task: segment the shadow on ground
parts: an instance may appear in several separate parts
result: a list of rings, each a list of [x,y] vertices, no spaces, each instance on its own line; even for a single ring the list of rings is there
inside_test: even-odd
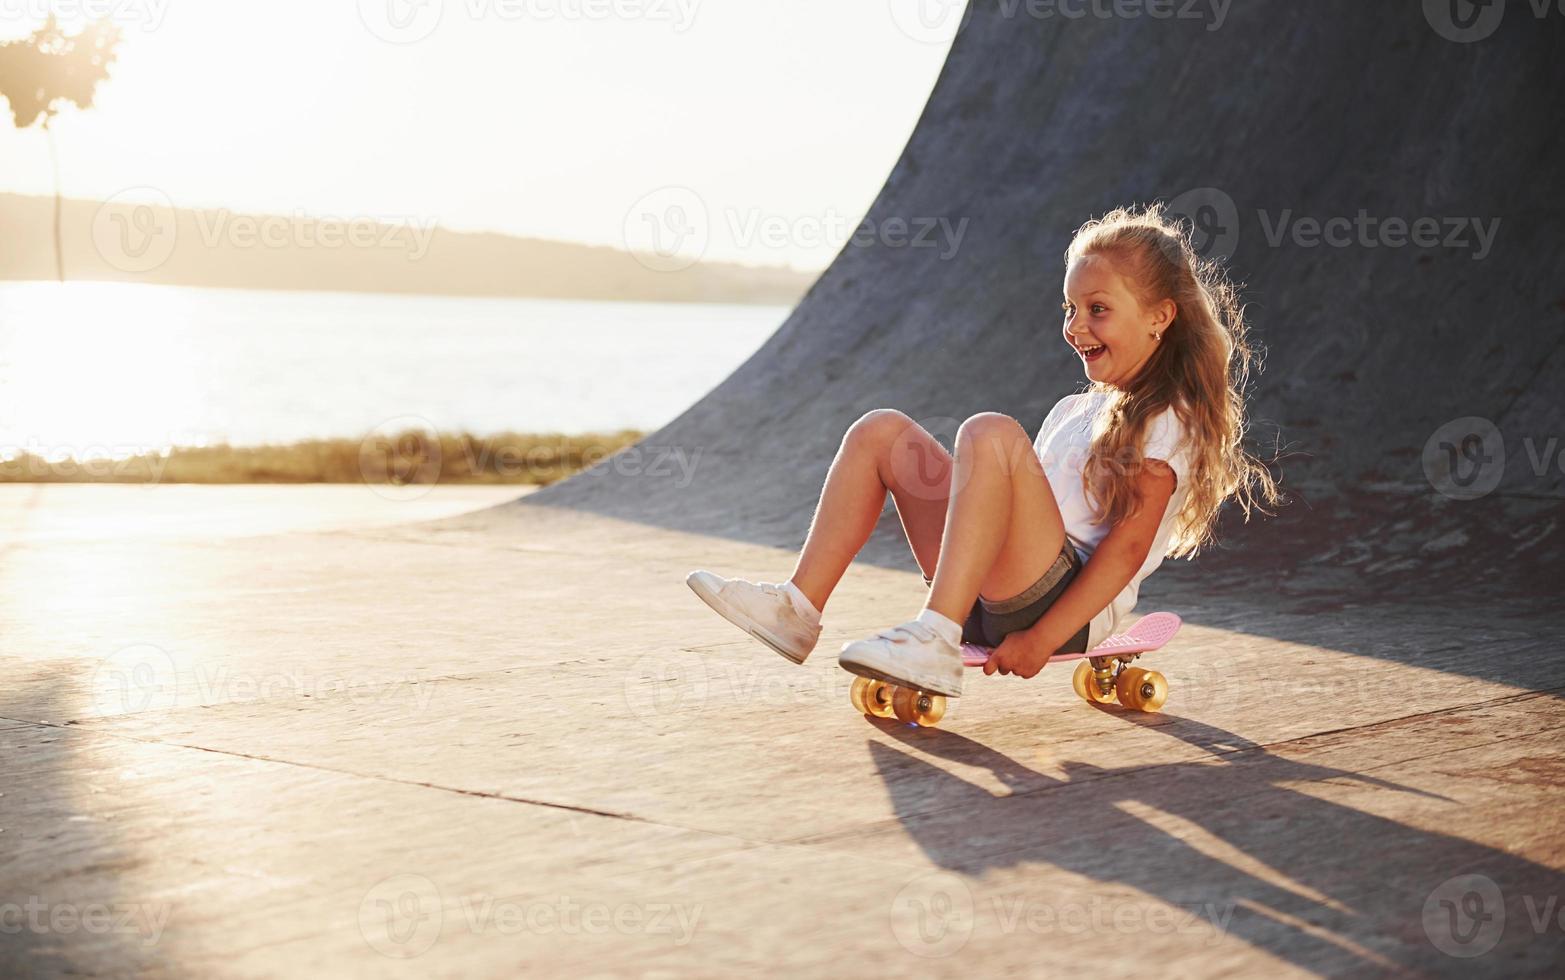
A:
[[[939,866],[979,881],[988,870],[1047,863],[1100,882],[1112,882],[1191,913],[1186,925],[1223,931],[1313,973],[1336,976],[1453,971],[1462,965],[1434,944],[1483,953],[1483,971],[1546,974],[1565,958],[1565,937],[1547,917],[1565,891],[1565,875],[1494,847],[1382,817],[1341,799],[1374,805],[1378,794],[1404,794],[1448,804],[1449,798],[1371,775],[1299,760],[1188,718],[1137,716],[1099,709],[1211,753],[1207,760],[1121,770],[1065,760],[1060,777],[1048,776],[955,732],[874,721],[906,750],[873,741],[867,743],[906,834]],[[987,770],[1017,795],[998,797],[921,757]],[[1454,878],[1478,872],[1494,883],[1504,907],[1486,894],[1474,915],[1473,894]],[[1072,897],[1028,895],[1014,911],[1041,901],[1053,909],[1056,930]],[[1156,938],[1127,929],[1125,940],[1144,945],[1154,961]],[[1560,772],[1559,758],[1550,752],[1533,760]],[[944,807],[929,811],[932,782]]]

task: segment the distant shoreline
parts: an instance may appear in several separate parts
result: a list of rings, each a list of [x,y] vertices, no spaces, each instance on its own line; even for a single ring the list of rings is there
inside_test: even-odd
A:
[[[385,435],[373,434],[362,439],[318,439],[278,445],[183,447],[122,458],[48,459],[26,453],[0,461],[0,484],[53,483],[169,484],[348,483],[393,486],[447,484],[544,486],[588,468],[642,439],[644,433],[635,430],[579,435],[506,433],[488,436],[410,431]]]
[[[731,301],[718,298],[706,298],[686,300],[648,300],[632,298],[605,298],[562,296],[422,292],[382,289],[376,290],[327,287],[322,288],[301,286],[254,287],[241,285],[150,282],[144,283],[126,280],[70,278],[63,284],[51,278],[9,278],[0,273],[0,286],[17,285],[59,286],[84,285],[146,285],[182,289],[201,289],[236,292],[312,293],[360,296],[414,297],[459,300],[524,300],[537,302],[625,304],[636,305],[665,302],[675,305],[728,306],[773,306],[783,309],[791,309],[792,303],[768,303]]]
[[[792,306],[801,298],[819,275],[786,267],[700,261],[686,268],[664,269],[655,257],[640,257],[623,249],[484,232],[450,231],[431,220],[401,223],[236,213],[220,209],[188,209],[145,204],[66,199],[61,210],[66,282],[134,282],[217,288],[475,297]],[[52,197],[0,193],[0,281],[57,281],[54,254]]]

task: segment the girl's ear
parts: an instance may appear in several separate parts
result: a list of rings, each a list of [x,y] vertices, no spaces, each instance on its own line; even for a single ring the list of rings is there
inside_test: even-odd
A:
[[[1171,298],[1166,298],[1152,308],[1152,324],[1155,330],[1162,332],[1175,318],[1177,314],[1177,306]]]

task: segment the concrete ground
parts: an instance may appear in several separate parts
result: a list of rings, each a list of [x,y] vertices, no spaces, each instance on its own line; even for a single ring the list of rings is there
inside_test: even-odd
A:
[[[900,620],[917,607],[922,583],[909,571],[855,565],[828,607],[823,642],[804,667],[792,666],[706,610],[682,584],[690,567],[781,579],[792,563],[787,551],[538,506],[460,513],[516,494],[503,489],[441,489],[415,501],[387,501],[362,488],[3,487],[0,501],[0,975],[511,975],[526,970],[602,975],[799,971],[818,974],[1369,975],[1558,975],[1565,958],[1565,755],[1565,664],[1554,641],[1517,618],[1495,623],[1359,602],[1328,616],[1167,590],[1144,597],[1141,612],[1173,607],[1188,623],[1157,663],[1173,686],[1165,712],[1147,717],[1078,702],[1062,669],[1029,681],[975,675],[941,729],[916,729],[855,714],[833,654],[843,641]]]

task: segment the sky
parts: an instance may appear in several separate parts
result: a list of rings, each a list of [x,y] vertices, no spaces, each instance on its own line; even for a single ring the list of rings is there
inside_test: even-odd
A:
[[[645,249],[668,221],[694,227],[700,258],[815,269],[828,265],[874,198],[916,122],[957,29],[962,3],[949,0],[86,0],[0,0],[0,40],[25,35],[52,9],[68,26],[108,14],[125,29],[119,57],[91,112],[67,108],[54,124],[67,196],[294,215],[430,222],[452,230],[481,230]],[[41,131],[0,127],[0,191],[52,194],[47,144]]]

